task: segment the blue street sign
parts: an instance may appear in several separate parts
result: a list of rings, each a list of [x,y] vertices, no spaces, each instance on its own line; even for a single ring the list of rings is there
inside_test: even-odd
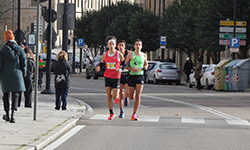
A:
[[[230,38],[230,47],[233,48],[239,48],[240,44],[240,39],[235,37],[231,37],[233,38]]]
[[[166,36],[161,36],[160,39],[160,45],[166,45]]]
[[[83,38],[79,38],[78,40],[77,38],[77,47],[79,48],[83,48],[84,44],[84,39]]]

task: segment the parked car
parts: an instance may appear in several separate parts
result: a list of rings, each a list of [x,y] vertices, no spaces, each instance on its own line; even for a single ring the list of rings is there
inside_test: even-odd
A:
[[[169,84],[176,83],[178,86],[180,83],[180,71],[178,67],[175,63],[167,62],[157,62],[153,67],[148,73],[146,79],[146,81],[147,83],[152,82],[155,84],[157,84],[159,82],[165,83],[168,82]]]
[[[217,65],[213,64],[210,64],[205,70],[203,74],[203,77],[201,79],[201,84],[202,86],[208,88],[206,89],[211,89],[214,85],[214,80],[215,82],[214,75],[214,67]]]
[[[54,62],[58,61],[57,60],[57,54],[53,53],[51,53],[51,70],[53,73],[53,66]],[[45,65],[45,72],[46,70],[47,66],[46,68],[47,64],[46,62],[47,58],[47,54],[46,53],[42,53],[38,55],[40,56],[40,58],[44,61]]]
[[[69,52],[68,53],[68,61],[69,63],[72,67],[73,69],[73,53]],[[75,56],[75,68],[80,68],[80,56],[79,58],[76,54]],[[86,64],[87,65],[85,61],[83,59],[82,62],[82,69],[86,68]]]
[[[98,79],[99,76],[98,76],[96,72],[96,68],[100,63],[101,59],[101,55],[97,55],[88,65],[87,63],[86,72],[86,79],[90,79],[93,75],[93,79]]]
[[[189,86],[191,89],[192,87],[197,85],[196,79],[194,78],[195,70],[194,71],[194,72],[189,75],[190,79]],[[210,65],[206,64],[202,64],[202,71],[205,72],[206,68]],[[201,79],[202,81],[203,76]]]
[[[153,69],[152,68],[159,62],[157,61],[148,61],[148,70],[146,71],[144,71],[144,82],[147,83],[148,83],[146,80],[147,76],[149,71]]]

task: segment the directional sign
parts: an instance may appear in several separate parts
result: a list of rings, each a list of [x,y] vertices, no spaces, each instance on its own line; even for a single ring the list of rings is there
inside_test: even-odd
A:
[[[77,48],[84,48],[84,39],[83,38],[79,38],[78,40],[77,38]]]
[[[220,27],[220,32],[234,32],[234,28],[232,27]],[[247,29],[244,27],[236,27],[235,32],[238,33],[246,33]]]
[[[230,45],[230,40],[219,40],[219,45]],[[246,41],[242,40],[240,40],[240,46],[245,46],[246,45]]]
[[[240,44],[240,42],[239,38],[233,37],[231,38],[230,39],[230,47],[233,48],[239,48]]]
[[[166,36],[161,36],[160,39],[160,45],[166,45]]]
[[[219,34],[219,38],[222,38],[229,39],[233,37],[233,34],[221,33]],[[242,39],[246,39],[246,34],[236,34],[236,37]]]
[[[229,26],[234,26],[234,21],[227,21],[221,20],[220,23],[220,25]],[[245,21],[236,21],[236,26],[246,26],[247,24],[247,22]]]

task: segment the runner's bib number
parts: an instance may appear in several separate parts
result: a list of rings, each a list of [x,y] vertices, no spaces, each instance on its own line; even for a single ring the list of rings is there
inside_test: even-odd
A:
[[[110,69],[116,69],[116,63],[114,62],[112,63],[107,63],[107,68]]]
[[[143,68],[139,67],[138,68],[137,66],[138,70],[136,73],[142,73]]]

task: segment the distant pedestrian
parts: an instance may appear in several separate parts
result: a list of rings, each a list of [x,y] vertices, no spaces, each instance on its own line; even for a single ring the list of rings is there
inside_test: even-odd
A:
[[[196,70],[195,71],[194,78],[196,78],[197,84],[197,90],[202,91],[202,88],[200,80],[202,76],[201,77],[202,71],[202,59],[200,58],[198,58],[198,63],[196,67],[194,67],[192,68]]]
[[[57,59],[58,61],[54,63],[53,67],[55,75],[54,81],[55,85],[56,96],[55,109],[58,110],[60,109],[61,105],[61,100],[62,102],[62,110],[67,110],[67,100],[68,92],[70,85],[70,78],[69,76],[72,71],[72,69],[69,63],[68,62],[68,54],[64,51],[60,51],[57,56]]]
[[[155,61],[161,61],[160,56],[158,56],[156,60],[155,58]]]
[[[183,71],[186,75],[186,83],[189,83],[190,77],[189,76],[192,72],[193,66],[194,66],[189,57],[188,58],[187,56],[186,61],[184,65]]]
[[[163,61],[168,62],[173,62],[171,58],[169,58],[169,55],[166,55],[166,59]]]
[[[32,106],[32,90],[33,92],[32,80],[35,70],[35,61],[36,61],[34,56],[30,48],[29,47],[25,47],[27,48],[24,48],[25,56],[26,54],[27,65],[26,76],[24,78],[25,85],[26,89],[25,93],[24,91],[25,102],[24,106],[27,107],[31,108]],[[18,107],[20,107],[21,101],[22,93],[21,91],[19,96],[18,103]]]
[[[19,94],[19,92],[25,91],[25,86],[24,82],[23,77],[26,76],[26,66],[27,66],[25,53],[24,52],[21,46],[17,45],[15,38],[12,31],[11,30],[7,30],[4,34],[4,40],[6,41],[5,45],[1,48],[0,53],[0,71],[1,85],[3,93],[3,99],[4,109],[6,113],[6,114],[2,116],[5,121],[10,121],[11,123],[15,123],[14,115],[14,111],[17,111],[17,107],[18,103],[17,101]],[[11,106],[11,117],[9,117],[10,104],[9,102],[10,92],[12,97],[11,96],[12,101]]]

